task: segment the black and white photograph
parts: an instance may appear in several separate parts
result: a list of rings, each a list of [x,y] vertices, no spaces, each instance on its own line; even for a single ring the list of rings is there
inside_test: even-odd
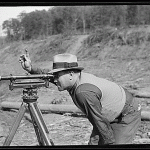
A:
[[[7,147],[27,147],[42,147],[46,146],[62,148],[66,146],[72,146],[76,148],[90,147],[103,148],[107,147],[112,148],[119,146],[142,148],[150,148],[150,5],[146,4],[105,4],[79,4],[73,5],[65,3],[60,5],[46,3],[46,5],[15,5],[0,5],[0,148]]]

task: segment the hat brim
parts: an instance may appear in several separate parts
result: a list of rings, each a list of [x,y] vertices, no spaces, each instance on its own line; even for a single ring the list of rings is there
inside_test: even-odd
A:
[[[83,70],[85,68],[81,67],[73,67],[71,68],[64,68],[54,69],[48,72],[48,73],[52,74],[58,72],[66,70]]]

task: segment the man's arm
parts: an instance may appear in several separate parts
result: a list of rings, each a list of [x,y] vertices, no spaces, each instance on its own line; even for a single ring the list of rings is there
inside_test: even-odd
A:
[[[31,70],[27,72],[29,72],[31,74],[46,74],[51,70],[49,69],[43,69],[36,67],[31,66]],[[54,84],[55,86],[56,84],[54,81],[54,77],[53,80],[52,78],[50,82]]]
[[[19,59],[19,61],[21,64],[22,68],[28,72],[28,73],[33,74],[46,74],[51,70],[47,69],[42,69],[38,67],[33,66],[31,63],[31,59],[30,59],[28,51],[26,49],[26,54],[21,55]]]
[[[49,69],[43,69],[33,66],[31,66],[31,70],[27,72],[29,72],[31,74],[46,74],[51,70]]]
[[[36,67],[35,68],[32,64],[31,66],[31,62],[28,51],[26,51],[26,54],[21,55],[19,59],[19,61],[21,64],[22,68],[28,72],[28,73],[33,74],[46,74],[51,70],[47,69],[43,69]],[[54,82],[54,80],[51,80],[51,84],[52,83],[56,85]]]
[[[102,94],[100,90],[95,86],[90,84],[83,84],[79,86],[76,91],[76,96],[77,102],[81,108],[82,110],[87,116],[89,120],[94,127],[97,127],[98,131],[103,138],[104,142],[104,144],[113,144],[114,142],[114,137],[113,130],[112,130],[109,122],[103,115],[102,117],[101,111],[102,107],[100,101]]]
[[[33,67],[35,66],[31,65],[31,59],[30,59],[28,51],[26,49],[26,53],[20,56],[19,61],[21,64],[22,68],[28,72],[28,73],[33,74],[46,74],[51,70],[47,69],[42,69],[38,67]]]

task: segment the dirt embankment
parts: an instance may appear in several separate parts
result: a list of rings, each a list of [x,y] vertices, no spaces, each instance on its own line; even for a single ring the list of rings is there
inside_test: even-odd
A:
[[[144,27],[136,29],[132,29],[109,31],[107,35],[100,31],[96,34],[71,36],[65,37],[58,35],[50,37],[44,40],[36,40],[25,42],[15,42],[6,46],[1,48],[0,53],[0,76],[13,74],[16,75],[21,75],[26,73],[21,67],[18,61],[19,57],[25,51],[23,50],[28,49],[33,64],[42,68],[52,68],[52,56],[56,54],[66,52],[76,54],[79,59],[79,65],[84,66],[84,71],[95,74],[95,75],[106,78],[124,86],[129,89],[140,89],[149,87],[150,80],[149,75],[150,71],[149,66],[150,62],[149,55],[149,34],[146,32]],[[56,145],[86,145],[88,141],[92,128],[92,127],[88,120],[82,116],[75,116],[67,113],[63,114],[43,113],[44,120]],[[73,104],[73,103],[67,91],[59,92],[55,86],[51,85],[49,88],[40,88],[38,91],[39,97],[38,102],[42,104]],[[21,122],[13,140],[11,145],[33,145],[37,142],[32,123],[31,124],[29,114],[26,115]],[[16,110],[6,111],[0,110],[1,117],[0,120],[1,125],[0,132],[0,145],[2,145],[8,133],[10,127],[17,114]],[[0,102],[6,101],[17,102],[21,102],[22,89],[15,89],[11,92],[8,88],[9,82],[5,81],[0,83]],[[150,130],[149,121],[143,120],[134,140],[133,143],[139,144],[144,143],[150,143],[149,130]],[[143,108],[149,108],[149,98],[135,98],[141,102]]]

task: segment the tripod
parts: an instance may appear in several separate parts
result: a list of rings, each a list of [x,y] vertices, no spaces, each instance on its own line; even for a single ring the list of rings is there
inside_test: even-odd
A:
[[[37,81],[36,84],[34,84],[27,86],[23,90],[23,95],[22,97],[23,101],[20,107],[17,115],[15,120],[10,129],[9,133],[4,142],[3,146],[9,146],[12,141],[13,138],[26,111],[28,108],[31,117],[32,123],[34,127],[35,132],[37,137],[38,143],[39,141],[39,146],[48,146],[52,145],[53,146],[54,144],[51,137],[50,136],[49,132],[43,119],[42,114],[39,108],[38,109],[37,101],[38,97],[37,94],[37,90],[35,86],[36,85],[37,87]],[[25,87],[24,86],[24,85],[22,86],[22,82],[20,86],[17,85],[17,87]],[[41,84],[42,87],[43,83],[39,83],[38,83],[40,87],[40,84]],[[12,85],[10,85],[10,88],[12,88]]]

